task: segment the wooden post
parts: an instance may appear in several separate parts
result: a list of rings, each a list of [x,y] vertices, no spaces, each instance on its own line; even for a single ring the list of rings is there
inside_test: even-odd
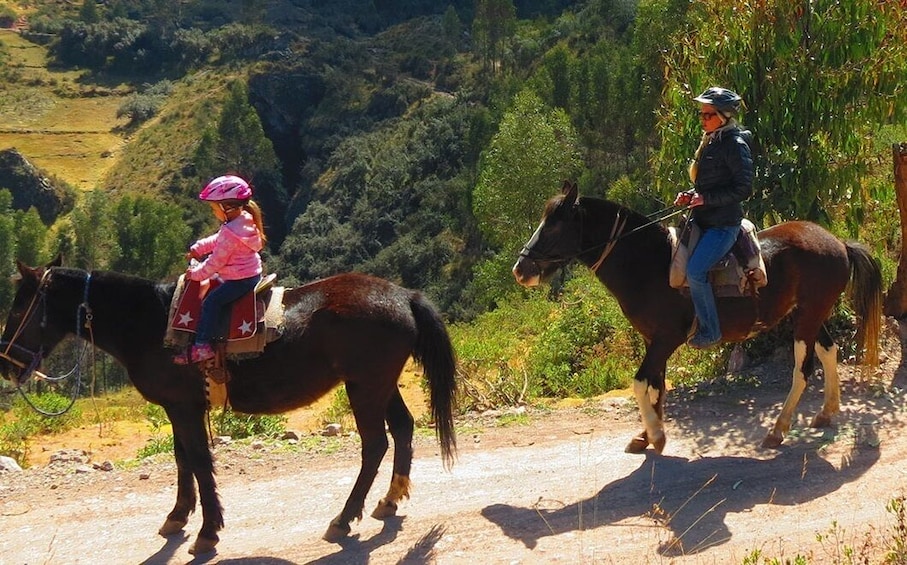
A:
[[[896,278],[889,289],[884,301],[884,315],[903,319],[907,313],[907,143],[893,144],[894,181],[901,226],[901,251]]]

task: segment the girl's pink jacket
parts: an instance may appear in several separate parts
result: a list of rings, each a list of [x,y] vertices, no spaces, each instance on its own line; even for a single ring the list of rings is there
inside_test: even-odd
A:
[[[199,256],[209,255],[206,259],[188,270],[188,276],[191,280],[202,281],[216,274],[223,280],[237,280],[251,277],[262,273],[262,264],[259,252],[263,246],[261,236],[250,213],[243,210],[240,215],[229,222],[223,224],[215,234],[199,240],[190,247],[190,251]]]

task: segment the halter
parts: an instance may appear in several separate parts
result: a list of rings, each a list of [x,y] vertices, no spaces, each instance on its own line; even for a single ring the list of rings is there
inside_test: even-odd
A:
[[[52,269],[46,269],[42,275],[36,291],[10,341],[0,341],[0,358],[23,370],[22,374],[12,378],[16,388],[28,404],[39,413],[49,416],[61,415],[71,408],[79,394],[81,386],[81,366],[85,351],[93,341],[91,326],[93,316],[88,301],[88,296],[92,273],[86,273],[83,300],[77,307],[75,336],[83,339],[82,328],[86,328],[89,333],[89,339],[78,355],[74,366],[70,371],[59,377],[52,377],[37,370],[44,358],[43,347],[39,347],[37,351],[31,350],[16,343],[23,330],[40,309],[42,313],[41,327],[47,324],[47,290]],[[35,405],[25,394],[20,386],[34,374],[37,379],[49,382],[61,382],[74,374],[78,376],[68,406],[58,412],[46,412]],[[11,351],[31,357],[31,361],[27,364],[10,355]]]

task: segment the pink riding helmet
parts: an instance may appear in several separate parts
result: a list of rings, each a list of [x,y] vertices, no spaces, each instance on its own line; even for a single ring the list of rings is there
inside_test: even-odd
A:
[[[205,201],[217,202],[227,200],[246,200],[252,197],[252,190],[247,181],[237,176],[229,175],[225,175],[216,178],[209,182],[200,193],[198,199]]]

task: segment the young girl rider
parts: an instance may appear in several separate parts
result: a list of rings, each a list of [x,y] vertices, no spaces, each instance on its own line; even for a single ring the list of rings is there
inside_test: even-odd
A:
[[[186,276],[189,280],[201,281],[216,276],[222,282],[219,286],[208,293],[203,302],[194,344],[190,349],[174,357],[174,362],[178,364],[198,363],[215,357],[211,343],[216,336],[224,306],[236,300],[254,288],[261,278],[262,262],[259,253],[266,241],[261,210],[252,199],[252,188],[245,180],[237,176],[225,175],[210,181],[199,194],[199,199],[209,203],[214,214],[222,223],[220,229],[214,234],[197,241],[190,247],[187,258],[200,261],[187,269]]]

